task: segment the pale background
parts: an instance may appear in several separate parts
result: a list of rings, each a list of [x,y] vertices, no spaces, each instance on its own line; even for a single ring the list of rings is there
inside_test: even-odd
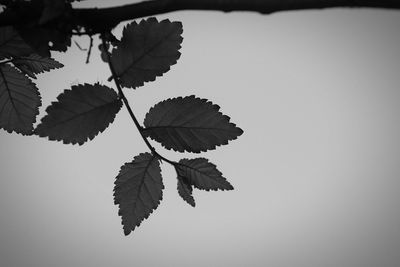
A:
[[[149,108],[159,101],[171,97],[194,94],[217,103],[245,132],[239,139],[214,151],[202,154],[215,163],[236,189],[229,192],[211,192],[195,191],[196,208],[189,207],[177,194],[175,174],[171,166],[163,163],[164,198],[158,209],[129,236],[125,238],[112,194],[113,184],[120,167],[138,154],[147,150],[124,108],[106,131],[84,146],[73,146],[38,138],[0,132],[0,267],[178,266],[359,267],[400,267],[400,104],[400,12],[363,9],[332,9],[324,11],[287,12],[265,16],[253,13],[179,12],[158,17],[182,21],[184,27],[182,56],[166,75],[138,89],[126,92],[135,112],[141,121]],[[65,54],[53,53],[54,57],[66,65],[64,69],[41,75],[37,82],[43,98],[40,117],[44,116],[44,109],[64,90],[77,83],[105,82],[109,74],[107,66],[101,62],[95,49],[89,65],[84,64],[86,54],[74,46]],[[181,155],[167,151],[155,144],[161,153],[174,160],[195,155]],[[101,5],[114,4],[118,1],[85,1],[88,6],[95,2]],[[82,47],[88,47],[88,38],[76,39]]]

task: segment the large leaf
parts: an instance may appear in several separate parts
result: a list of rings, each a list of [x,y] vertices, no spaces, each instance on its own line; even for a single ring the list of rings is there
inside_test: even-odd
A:
[[[233,190],[233,186],[223,177],[221,172],[217,169],[215,165],[211,163],[205,158],[197,158],[193,159],[181,159],[175,167],[179,177],[186,178],[189,184],[199,189],[207,190]]]
[[[123,31],[123,35],[120,44],[113,50],[111,60],[121,84],[126,87],[136,88],[143,85],[145,82],[154,81],[157,76],[161,76],[170,69],[170,66],[175,64],[180,56],[180,45],[183,39],[181,36],[183,30],[181,22],[172,22],[165,20],[159,22],[154,18],[150,18],[146,20],[142,20],[139,24],[133,22],[126,26]]]
[[[194,96],[183,97],[165,100],[157,104],[148,112],[144,121],[145,128],[143,131],[144,134],[159,142],[168,149],[172,149],[181,152],[185,151],[198,153],[202,151],[213,149],[219,145],[227,144],[229,140],[234,140],[244,132],[230,121],[229,117],[219,112],[219,106],[213,104],[205,99],[197,98]]]
[[[192,185],[191,185],[186,177],[183,177],[178,175],[177,179],[178,181],[177,189],[179,194],[182,198],[184,200],[190,205],[194,207],[195,207],[195,201],[192,195],[193,190]]]
[[[0,128],[2,128],[10,133],[14,131],[25,135],[32,133],[34,123],[39,112],[38,109],[41,104],[40,96],[37,88],[28,78],[13,67],[7,64],[0,65]]]
[[[135,157],[133,161],[122,166],[118,175],[116,178],[114,190],[114,201],[116,205],[119,205],[119,214],[122,218],[122,223],[125,235],[127,235],[138,226],[139,226],[144,219],[148,218],[152,211],[156,209],[162,199],[162,191],[164,187],[162,182],[161,171],[158,160],[151,153],[143,153]]]
[[[11,26],[0,27],[0,60],[11,57],[28,55],[33,52],[32,48],[24,41],[23,40],[15,29]]]
[[[71,90],[66,90],[57,97],[58,102],[54,102],[46,109],[47,115],[42,120],[35,130],[36,134],[42,137],[47,137],[51,140],[63,141],[65,144],[70,143],[75,144],[77,143],[81,145],[89,139],[93,139],[98,133],[103,132],[114,119],[121,107],[122,103],[115,91],[107,86],[96,84],[93,85],[87,84],[72,86]]]
[[[19,68],[22,72],[29,76],[33,78],[36,78],[36,74],[42,73],[46,71],[63,67],[64,65],[55,60],[51,58],[46,58],[36,54],[31,54],[31,55],[23,57],[19,57],[15,59],[12,61],[15,66]]]

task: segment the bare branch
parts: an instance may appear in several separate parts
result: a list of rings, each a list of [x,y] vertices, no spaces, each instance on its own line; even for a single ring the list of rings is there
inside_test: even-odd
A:
[[[187,10],[210,10],[226,12],[237,11],[247,11],[267,14],[282,11],[333,8],[338,7],[363,8],[361,7],[372,8],[400,9],[400,1],[396,0],[152,0],[138,3],[108,8],[99,8],[73,9],[71,19],[73,19],[75,24],[91,29],[93,33],[100,33],[112,28],[122,21],[135,19],[148,16],[152,16],[176,11]],[[11,8],[0,14],[0,26],[21,24],[39,17],[42,11],[37,8],[30,8],[29,12],[22,12],[14,10]],[[32,5],[38,1],[27,2]]]

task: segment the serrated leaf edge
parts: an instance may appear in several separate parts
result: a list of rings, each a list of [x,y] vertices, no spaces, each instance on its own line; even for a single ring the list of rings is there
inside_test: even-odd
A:
[[[156,74],[154,78],[150,79],[147,81],[143,81],[138,84],[139,85],[133,86],[126,86],[121,78],[138,60],[135,60],[137,61],[131,63],[129,67],[125,68],[125,70],[120,73],[117,74],[117,78],[123,87],[127,88],[136,89],[143,86],[145,83],[155,81],[157,77],[161,77],[171,69],[171,66],[175,65],[178,61],[181,56],[181,52],[179,50],[183,47],[181,46],[183,39],[182,35],[183,31],[183,27],[182,23],[178,21],[174,21],[172,22],[168,19],[166,19],[159,21],[154,17],[149,17],[151,18],[141,20],[138,24],[136,21],[135,21],[125,26],[122,33],[123,35],[121,39],[121,42],[123,42],[126,30],[131,26],[133,27],[136,26],[140,26],[146,23],[163,23],[167,22],[173,24],[178,24],[179,26],[180,41],[178,45],[177,56],[176,60],[167,67],[162,73],[158,74]],[[166,39],[174,33],[176,32],[172,31],[163,39]],[[144,53],[146,54],[155,48],[157,46],[155,46]],[[119,47],[115,47],[112,52],[111,54],[113,54],[115,50],[119,49],[117,48]],[[142,58],[141,56],[140,59]]]
[[[14,132],[18,134],[20,134],[24,136],[30,136],[34,134],[34,127],[33,125],[36,123],[38,114],[39,114],[39,109],[42,104],[42,99],[39,90],[36,85],[36,84],[31,81],[26,75],[17,68],[14,66],[7,63],[5,66],[9,66],[9,67],[17,72],[28,80],[28,84],[32,86],[38,97],[39,102],[37,106],[34,110],[35,110],[34,118],[33,123],[32,121],[32,127],[30,132],[26,132],[17,130],[4,129],[6,128],[0,126],[0,129],[2,129],[9,133],[13,133]],[[5,84],[7,84],[3,71],[0,65],[0,79],[3,79]]]
[[[190,205],[190,206],[195,207],[195,200],[193,196],[193,188],[191,184],[189,182],[187,178],[178,174],[177,177],[177,190],[179,195],[184,201]],[[187,200],[181,192],[180,188],[182,188],[186,193],[189,198]],[[189,186],[191,190],[189,191],[191,192],[186,192],[188,191],[186,187],[185,180],[188,184],[186,185]]]
[[[226,189],[224,188],[220,188],[210,189],[200,188],[195,185],[196,184],[191,183],[191,179],[189,178],[187,178],[190,184],[194,186],[196,189],[208,191],[229,191],[234,190],[234,188],[227,180],[218,169],[216,165],[212,163],[206,158],[201,157],[199,158],[190,159],[186,158],[182,159],[177,163],[177,166],[180,165],[200,173],[205,176],[210,177],[210,179],[212,179],[209,175],[200,171],[199,170],[187,165],[183,164],[182,161],[187,160],[189,161],[197,159],[202,160],[204,160],[213,167],[220,177],[224,179],[224,181],[231,187]],[[178,173],[178,169],[177,172],[179,176],[180,174]]]
[[[124,233],[126,236],[128,235],[135,230],[135,228],[139,227],[144,220],[148,219],[153,212],[153,211],[157,209],[163,199],[163,192],[162,190],[165,188],[163,182],[162,184],[162,179],[161,172],[160,164],[156,160],[158,169],[160,171],[161,181],[161,185],[162,185],[161,189],[161,194],[160,198],[156,203],[157,205],[149,211],[149,214],[145,215],[143,219],[140,222],[127,232],[124,227],[122,219],[122,215],[119,214],[120,212],[119,203],[115,201],[115,187],[114,188],[113,193],[114,191],[113,197],[114,195],[114,204],[119,206],[118,207],[118,215],[121,217],[121,225],[122,225],[124,229]],[[122,168],[128,165],[133,164],[136,160],[142,156],[149,155],[151,156],[151,158],[146,166],[146,171],[144,171],[144,175],[146,175],[148,168],[157,157],[150,153],[146,152],[138,155],[134,157],[134,159],[130,162],[124,164],[120,169],[121,172]],[[118,174],[114,183],[115,186],[117,185],[117,181],[119,174]],[[145,178],[143,176],[142,180],[144,181]]]
[[[197,97],[194,95],[188,95],[190,96],[181,97],[169,98],[159,102],[149,109],[145,117],[144,122],[144,127],[142,131],[144,135],[159,143],[165,148],[169,150],[172,150],[176,152],[185,153],[185,152],[198,154],[202,152],[206,152],[210,150],[214,150],[218,147],[226,145],[231,141],[235,140],[245,132],[234,123],[229,121],[231,119],[228,115],[224,115],[220,110],[220,106],[211,102],[210,100],[203,98]],[[227,119],[228,124],[238,130],[237,136],[231,139],[227,139],[225,142],[218,144],[212,146],[212,147],[204,149],[194,150],[189,151],[184,149],[180,150],[173,147],[167,147],[161,142],[152,137],[147,131],[151,130],[153,128],[159,128],[157,127],[146,127],[146,119],[149,114],[157,107],[155,106],[161,105],[169,101],[174,100],[181,100],[185,98],[191,98],[200,100],[203,102],[211,105],[217,113]],[[186,127],[189,128],[195,128],[193,127]],[[179,128],[178,126],[174,128]],[[164,127],[170,127],[166,126]],[[206,128],[201,128],[204,129]]]
[[[32,133],[40,137],[45,138],[47,137],[49,141],[56,141],[63,142],[63,144],[70,144],[74,145],[77,144],[80,146],[87,142],[92,140],[101,133],[103,133],[108,127],[115,119],[118,112],[117,111],[113,116],[111,121],[107,124],[103,130],[101,130],[92,136],[88,136],[85,140],[86,141],[80,142],[64,140],[61,138],[51,137],[47,135],[42,133],[38,133],[37,130],[42,123],[44,119],[49,115],[47,114],[46,114],[41,120],[40,124],[36,126],[36,127]],[[67,89],[57,96],[58,101],[54,101],[46,108],[46,112],[48,113],[49,109],[52,109],[54,104],[60,103],[59,102],[59,98],[61,97],[66,93],[72,91],[72,87],[71,89]],[[118,111],[121,109],[122,105],[122,101],[118,96],[114,101],[103,105],[98,107],[96,107],[96,109],[102,107],[110,105],[113,105],[118,102],[119,103],[119,107]],[[84,85],[88,85],[93,86],[90,84],[85,83],[85,84],[74,85],[77,86]],[[97,83],[93,85],[97,85],[104,86],[99,83]]]

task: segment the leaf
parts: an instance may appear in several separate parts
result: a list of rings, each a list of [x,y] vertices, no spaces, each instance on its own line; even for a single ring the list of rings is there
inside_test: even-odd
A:
[[[125,87],[136,88],[143,85],[145,82],[154,81],[157,76],[161,76],[169,70],[171,65],[175,65],[180,56],[180,45],[183,39],[181,35],[183,31],[181,22],[172,22],[165,20],[159,22],[154,18],[150,18],[146,20],[142,20],[139,24],[133,22],[126,26],[123,31],[123,35],[120,44],[113,50],[111,60],[117,75],[121,83]]]
[[[103,62],[108,63],[108,55],[107,53],[109,49],[109,46],[107,42],[105,47],[103,44],[99,44],[99,46],[98,47],[101,53],[101,58]]]
[[[217,146],[227,144],[229,140],[234,140],[244,132],[233,123],[229,122],[230,118],[219,112],[219,106],[212,103],[205,99],[198,98],[192,95],[184,98],[181,97],[170,99],[160,102],[150,109],[145,118],[144,122],[145,128],[143,131],[144,134],[159,142],[166,148],[181,152],[185,151],[198,153],[202,151],[213,149]]]
[[[17,58],[12,61],[14,65],[18,68],[24,73],[32,78],[36,78],[36,74],[42,73],[46,71],[49,71],[53,69],[57,69],[63,67],[64,65],[55,60],[51,58],[46,58],[42,57],[39,55],[35,54],[31,54],[31,55],[24,57],[19,57]]]
[[[33,51],[31,47],[24,41],[23,40],[15,29],[11,26],[0,27],[0,60],[16,56],[22,56],[31,54]]]
[[[36,53],[43,57],[51,57],[50,51],[54,51],[65,52],[71,44],[71,34],[65,33],[53,28],[47,28],[35,26],[18,26],[17,30],[22,38],[29,46],[33,48]]]
[[[186,177],[183,177],[178,175],[177,179],[178,181],[177,189],[179,194],[182,198],[184,200],[190,205],[194,207],[195,207],[195,201],[192,195],[192,191],[193,191],[192,185],[191,185]]]
[[[41,104],[41,100],[39,92],[35,85],[28,78],[13,67],[7,64],[0,65],[0,127],[10,133],[14,131],[21,134],[28,135],[32,133],[34,123],[39,112],[38,109]]]
[[[114,203],[119,206],[119,214],[122,218],[122,223],[125,235],[127,235],[137,227],[140,225],[143,220],[148,218],[152,211],[156,209],[162,199],[162,191],[164,187],[162,182],[161,171],[158,160],[151,153],[143,153],[135,157],[133,161],[122,166],[118,175],[116,178],[114,190]]]
[[[196,158],[194,159],[181,159],[175,167],[179,177],[183,177],[187,179],[188,183],[199,189],[207,190],[234,190],[233,186],[223,177],[221,172],[217,169],[215,165],[211,163],[205,158]]]
[[[42,25],[51,21],[61,16],[66,10],[66,2],[63,0],[43,0],[44,7],[42,13],[42,14],[39,20],[39,25]]]
[[[44,137],[49,137],[50,140],[62,141],[66,144],[70,143],[75,144],[77,143],[81,145],[89,139],[92,140],[98,133],[103,132],[114,119],[121,107],[122,103],[115,91],[108,87],[97,83],[93,85],[87,84],[72,86],[71,90],[66,90],[57,97],[58,102],[54,102],[46,109],[47,115],[42,120],[35,130],[35,134]]]

